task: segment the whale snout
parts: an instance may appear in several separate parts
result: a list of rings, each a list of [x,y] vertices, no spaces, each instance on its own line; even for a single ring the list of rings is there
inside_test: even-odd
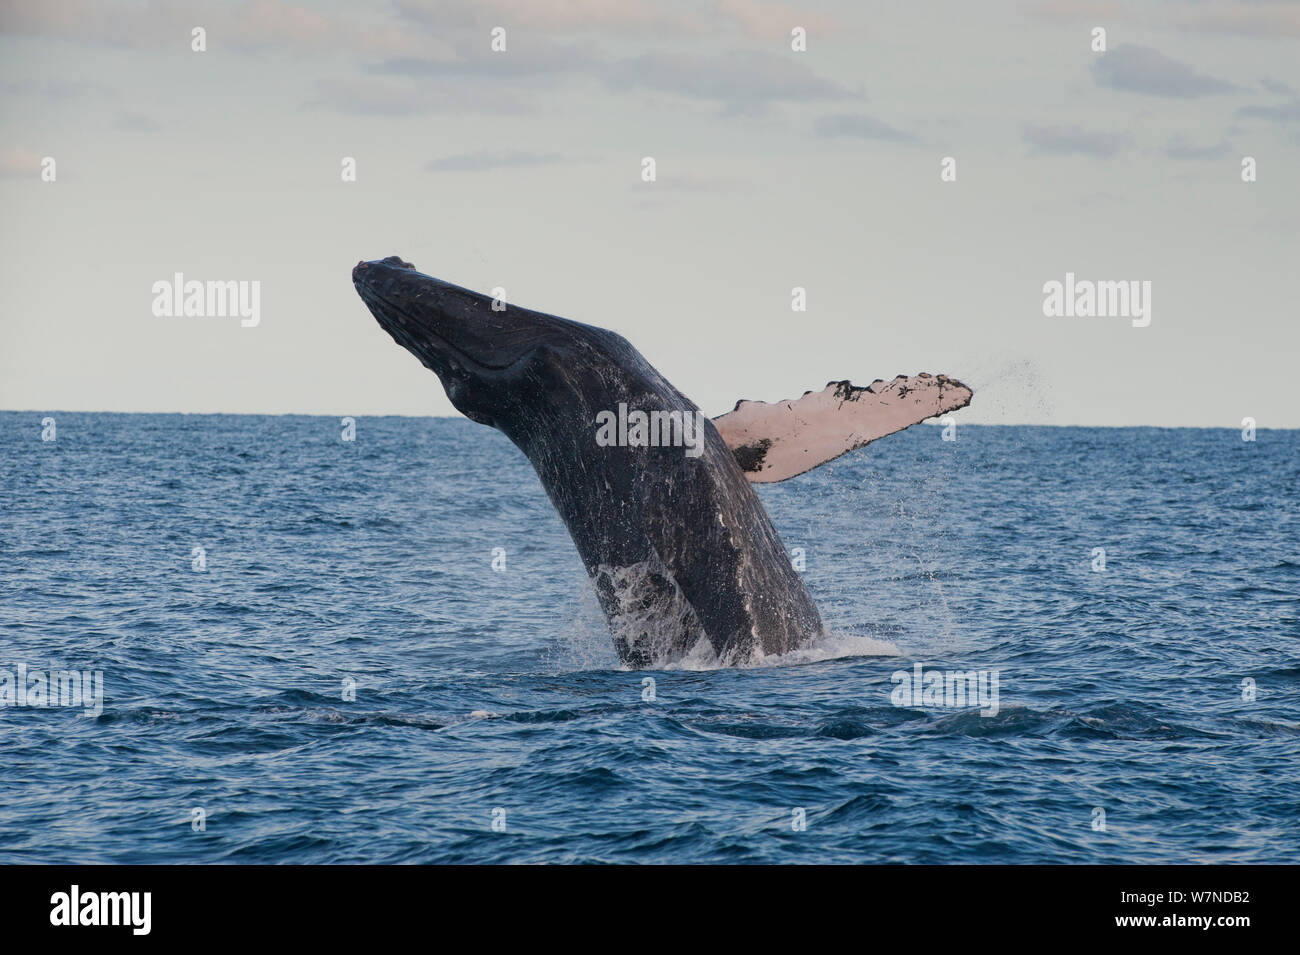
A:
[[[534,350],[549,335],[558,340],[571,334],[560,326],[583,327],[523,309],[505,307],[504,302],[443,281],[423,273],[398,256],[358,262],[351,272],[355,289],[383,330],[442,378],[455,407],[477,420],[452,393],[446,375],[454,374],[456,387],[463,388],[465,381],[509,368]]]
[[[381,260],[365,261],[359,261],[352,271],[352,276],[354,283],[360,283],[367,280],[374,281],[387,271],[396,270],[415,272],[415,268],[413,264],[402,259],[394,254]]]

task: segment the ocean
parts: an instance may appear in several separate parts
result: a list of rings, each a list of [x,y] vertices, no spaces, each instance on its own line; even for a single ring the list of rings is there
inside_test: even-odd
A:
[[[1300,862],[1300,431],[1205,429],[994,427],[913,427],[760,494],[832,632],[811,650],[746,669],[621,669],[574,546],[523,456],[500,434],[462,419],[358,417],[350,442],[338,417],[3,412],[0,431],[0,862],[123,863],[1117,863]],[[81,702],[38,691],[71,674],[84,675]]]

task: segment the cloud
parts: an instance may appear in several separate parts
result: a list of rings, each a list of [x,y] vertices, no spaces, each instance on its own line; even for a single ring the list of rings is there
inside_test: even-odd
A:
[[[1216,35],[1260,36],[1272,39],[1284,36],[1300,36],[1300,6],[1291,0],[1200,0],[1194,3],[1174,1],[1138,5],[1130,0],[1122,3],[1094,0],[1022,0],[1020,7],[1030,15],[1053,20],[1089,24],[1142,23],[1157,28],[1209,33]]]
[[[1111,158],[1132,145],[1132,137],[1127,133],[1115,133],[1084,130],[1077,126],[1048,126],[1026,125],[1023,131],[1023,139],[1032,146],[1032,154],[1073,155],[1084,155],[1099,158]]]
[[[367,75],[355,80],[323,80],[317,85],[322,97],[312,104],[347,112],[395,115],[440,111],[479,109],[496,112],[540,111],[537,87],[564,79],[591,79],[616,92],[648,91],[719,104],[730,114],[753,114],[779,103],[849,100],[862,95],[818,75],[796,59],[764,52],[734,50],[710,57],[684,53],[652,53],[611,60],[602,58],[591,44],[542,42],[521,53],[492,53],[485,43],[484,49],[455,58],[403,57],[386,59],[366,68]]]
[[[154,132],[162,129],[163,125],[145,114],[137,112],[125,112],[120,114],[114,124],[114,129],[130,132]]]
[[[1294,99],[1287,103],[1271,106],[1248,106],[1240,108],[1235,112],[1238,117],[1262,119],[1273,122],[1295,122],[1300,121],[1300,99]]]
[[[737,32],[756,39],[789,38],[792,27],[801,25],[812,34],[829,35],[836,26],[834,19],[799,6],[789,6],[769,0],[715,0],[708,4],[693,0],[658,0],[652,3],[638,3],[625,0],[502,0],[397,0],[395,7],[404,18],[440,32],[476,30],[485,35],[494,26],[505,26],[508,43],[513,36],[534,37],[547,34],[569,37],[586,32],[647,36],[717,35],[720,30]]]
[[[1100,2],[1100,0],[1022,0],[1019,6],[1023,13],[1040,18],[1058,21],[1097,21],[1101,18],[1115,20],[1131,12],[1130,5],[1120,2]]]
[[[837,21],[808,9],[808,5],[790,6],[765,0],[714,0],[714,7],[723,18],[735,24],[751,37],[767,40],[782,38],[788,44],[793,26],[799,26],[808,31],[811,43],[817,43],[819,35],[829,35],[838,27]]]
[[[765,52],[733,51],[721,55],[701,56],[678,53],[652,53],[620,60],[602,71],[607,86],[617,90],[641,88],[722,103],[732,112],[750,112],[779,101],[798,102],[844,100],[860,95],[834,82],[824,79],[794,59]]]
[[[1098,85],[1120,90],[1158,96],[1177,98],[1191,98],[1228,92],[1237,89],[1233,84],[1204,74],[1151,48],[1132,44],[1122,44],[1098,58],[1093,67],[1094,79]]]
[[[0,83],[0,93],[28,98],[39,98],[54,102],[59,102],[81,98],[94,93],[102,93],[103,89],[88,82],[80,81],[64,81],[56,79],[46,79],[40,80],[28,77]]]
[[[1225,140],[1210,146],[1196,146],[1181,135],[1175,135],[1166,145],[1163,150],[1163,154],[1169,158],[1180,160],[1213,160],[1225,158],[1232,153],[1232,146]]]
[[[89,0],[8,0],[0,5],[0,34],[56,38],[96,45],[146,50],[189,51],[193,27],[202,26],[207,32],[208,56],[227,50],[245,53],[270,51],[294,54],[323,54],[333,52],[360,52],[376,55],[417,55],[428,46],[428,41],[372,13],[365,15],[326,15],[308,5],[278,0],[248,0],[223,6],[186,0],[150,0],[129,4],[111,4]]]
[[[346,80],[326,77],[317,83],[318,99],[307,103],[307,107],[319,107],[346,113],[393,116],[410,115],[431,111],[436,104],[436,97],[429,91],[402,82],[369,78]]]
[[[475,78],[479,77],[535,79],[540,76],[557,76],[597,71],[604,67],[592,43],[559,43],[543,40],[533,42],[524,48],[499,53],[491,51],[487,44],[464,52],[456,58],[442,58],[423,56],[391,58],[366,68],[368,73],[380,75]]]
[[[551,33],[573,34],[584,31],[680,33],[697,32],[706,28],[708,22],[692,4],[661,2],[647,4],[629,3],[624,0],[531,0],[523,4],[516,0],[396,0],[395,7],[403,18],[440,31],[466,31],[472,29],[481,32],[486,47],[488,30],[497,26],[505,26],[508,40],[513,32],[523,36]]]
[[[690,194],[706,193],[710,194],[733,193],[739,191],[748,191],[750,184],[741,180],[730,177],[705,176],[683,172],[672,172],[658,178],[652,183],[631,183],[628,189],[641,195],[650,195],[666,192]]]
[[[665,172],[661,166],[657,180],[651,183],[639,182],[630,183],[627,188],[635,205],[640,208],[651,209],[662,209],[671,208],[713,197],[754,193],[754,185],[750,181],[732,176],[702,175],[687,171],[672,169]]]
[[[1296,97],[1297,93],[1294,88],[1282,82],[1270,77],[1265,77],[1261,79],[1261,84],[1266,91],[1283,96]]]
[[[425,168],[430,171],[441,172],[463,172],[482,171],[507,167],[521,167],[550,165],[565,161],[565,157],[556,153],[538,153],[514,150],[496,151],[485,150],[474,153],[459,154],[430,161]]]
[[[482,88],[466,84],[440,84],[416,83],[401,77],[362,77],[351,79],[338,79],[331,77],[319,80],[316,85],[317,98],[302,104],[305,109],[323,109],[346,114],[369,116],[410,116],[430,113],[479,112],[505,114],[535,113],[541,108],[538,100],[528,92]]]
[[[83,0],[8,0],[0,5],[0,34],[51,37],[83,43],[156,51],[189,51],[191,29],[198,24],[207,30],[208,57],[226,54],[323,56],[358,55],[379,61],[364,71],[376,77],[433,77],[464,80],[459,89],[427,91],[339,83],[314,104],[349,112],[395,115],[470,108],[472,84],[489,111],[506,112],[532,109],[536,84],[566,77],[593,78],[615,90],[643,89],[718,103],[731,113],[753,113],[779,102],[832,101],[858,94],[815,73],[798,57],[769,41],[778,34],[786,39],[793,24],[830,34],[830,20],[774,3],[755,0],[717,0],[711,5],[688,0],[643,4],[614,0],[459,0],[378,2],[340,12],[282,0],[253,0],[216,6],[191,0],[142,0],[128,5],[110,5]],[[729,33],[763,38],[765,49],[712,54],[676,49],[615,57],[600,54],[597,41],[643,39],[662,47],[663,37],[696,36],[715,45]],[[500,24],[507,28],[507,51],[492,52],[489,31]]]
[[[392,58],[366,68],[374,76],[437,78],[445,83],[458,83],[465,87],[477,80],[492,81],[491,88],[500,91],[513,88],[525,93],[535,90],[538,83],[567,78],[591,78],[616,91],[646,90],[721,104],[730,113],[753,113],[779,102],[833,101],[851,98],[859,94],[823,78],[793,58],[763,52],[736,50],[709,57],[686,53],[651,53],[611,60],[602,57],[591,43],[561,43],[541,40],[518,52],[493,53],[487,45],[456,58]]]
[[[0,151],[0,178],[35,178],[39,175],[42,157],[30,151],[18,148],[11,148]]]
[[[1168,5],[1168,12],[1174,25],[1218,35],[1228,34],[1276,38],[1282,36],[1300,36],[1300,6],[1289,0],[1255,0],[1251,2],[1236,0],[1211,0],[1198,4],[1186,4],[1176,3]]]
[[[435,47],[464,50],[477,43],[486,49],[491,28],[505,26],[510,52],[521,51],[549,36],[568,40],[583,34],[623,37],[697,37],[742,36],[766,42],[789,37],[792,26],[804,26],[813,38],[831,35],[839,25],[830,17],[768,0],[657,0],[653,4],[619,0],[383,0],[327,6],[305,0],[253,0],[216,4],[193,0],[136,0],[130,3],[106,3],[101,0],[5,0],[0,5],[0,34],[52,37],[90,44],[142,49],[188,49],[192,27],[203,26],[208,32],[209,51],[272,52],[309,55],[336,52],[419,57]]]
[[[912,134],[894,127],[883,121],[864,114],[834,114],[818,118],[813,126],[816,135],[827,138],[838,137],[851,137],[896,142],[914,142],[915,138]]]
[[[1261,80],[1261,84],[1265,90],[1279,96],[1287,97],[1290,101],[1278,105],[1260,106],[1247,106],[1236,109],[1237,117],[1261,119],[1272,122],[1291,122],[1300,121],[1300,95],[1293,87],[1270,77],[1266,77]]]

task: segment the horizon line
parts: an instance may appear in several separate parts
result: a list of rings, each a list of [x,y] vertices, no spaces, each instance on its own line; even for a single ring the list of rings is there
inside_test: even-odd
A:
[[[138,415],[284,417],[300,417],[337,419],[345,417],[360,418],[421,418],[478,423],[460,414],[415,414],[395,412],[387,413],[355,413],[343,414],[318,412],[172,411],[130,411],[63,409],[22,409],[0,408],[0,414],[86,414],[131,416]],[[1169,430],[1241,430],[1241,425],[1194,424],[1178,425],[1154,424],[1093,424],[1073,423],[1067,424],[1024,422],[972,422],[958,420],[960,427],[1108,428],[1113,429],[1141,428]],[[1300,426],[1263,426],[1256,424],[1255,431],[1300,431]],[[941,426],[939,415],[919,422],[919,426]]]

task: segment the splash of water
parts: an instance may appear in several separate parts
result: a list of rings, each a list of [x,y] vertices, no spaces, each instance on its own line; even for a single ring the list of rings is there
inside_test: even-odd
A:
[[[765,654],[758,648],[749,659],[737,660],[720,656],[707,636],[700,636],[686,651],[681,648],[686,627],[698,627],[693,610],[677,588],[665,596],[655,569],[647,561],[621,568],[600,567],[600,574],[613,584],[621,602],[609,620],[602,612],[591,584],[584,579],[578,587],[578,608],[570,625],[563,630],[550,660],[559,670],[574,671],[602,669],[648,669],[702,671],[725,668],[767,668],[797,665],[850,657],[902,655],[895,642],[870,635],[831,629],[804,647],[778,654]],[[638,641],[636,645],[648,651],[647,661],[636,666],[618,661],[611,638]]]

